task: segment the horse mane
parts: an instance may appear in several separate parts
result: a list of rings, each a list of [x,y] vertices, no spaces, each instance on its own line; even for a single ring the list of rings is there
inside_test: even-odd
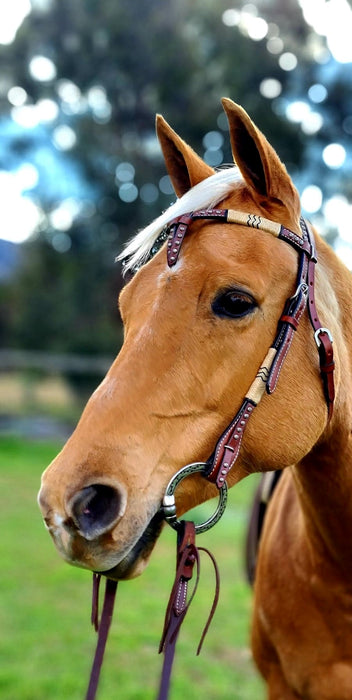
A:
[[[145,228],[141,230],[130,240],[117,258],[124,261],[124,272],[132,271],[142,265],[146,260],[154,243],[169,221],[188,212],[204,208],[211,208],[216,206],[228,195],[234,190],[235,186],[242,178],[238,168],[233,166],[221,169],[193,187],[177,200],[157,218]]]

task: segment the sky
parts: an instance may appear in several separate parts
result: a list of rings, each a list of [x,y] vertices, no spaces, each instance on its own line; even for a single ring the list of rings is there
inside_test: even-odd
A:
[[[22,163],[12,170],[0,172],[1,195],[0,220],[0,237],[19,244],[27,239],[36,229],[43,215],[39,205],[31,195],[38,183],[39,173],[35,166],[29,163]],[[326,37],[330,52],[338,63],[352,63],[352,11],[347,0],[297,0],[301,7],[306,21],[316,32]],[[41,124],[53,123],[57,115],[57,105],[51,100],[42,100],[35,105],[26,105],[26,94],[20,86],[14,86],[9,91],[9,112],[19,128],[30,130]],[[43,9],[50,6],[51,0],[13,0],[9,3],[4,0],[0,0],[0,44],[9,45],[14,41],[17,31],[33,6]],[[45,82],[55,78],[56,69],[52,61],[42,56],[34,56],[30,62],[28,69],[36,80]],[[58,152],[68,151],[75,145],[75,132],[67,126],[65,133],[54,128],[53,135],[54,145]],[[254,41],[265,37],[266,23],[261,17],[251,17],[248,12],[248,33]],[[323,158],[332,159],[330,167],[335,168],[343,165],[345,154],[334,144],[330,144]],[[312,186],[301,194],[313,214],[315,200],[319,206],[319,188]],[[230,8],[223,16],[224,23],[235,23],[238,12]],[[334,218],[336,213],[330,211],[334,206],[334,201],[328,203],[328,212]],[[277,86],[269,83],[262,90],[276,90]],[[279,60],[285,58],[289,60],[292,54],[282,54]],[[352,248],[350,248],[350,266],[352,269]],[[341,209],[341,203],[336,200],[335,207]],[[291,109],[298,109],[299,103],[294,103]],[[345,205],[352,209],[351,205],[345,201]]]
[[[351,40],[352,32],[352,12],[351,8],[346,0],[299,0],[306,22],[313,27],[316,32],[327,38],[328,47],[335,60],[341,63],[352,62],[352,44]]]

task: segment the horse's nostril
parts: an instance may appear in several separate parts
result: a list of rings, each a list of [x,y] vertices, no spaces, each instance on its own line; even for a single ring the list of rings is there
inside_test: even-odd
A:
[[[108,485],[97,483],[84,488],[73,496],[68,505],[68,511],[75,525],[80,532],[86,539],[91,540],[96,538],[106,532],[109,531],[123,513],[124,507],[124,500],[120,491],[115,487]]]

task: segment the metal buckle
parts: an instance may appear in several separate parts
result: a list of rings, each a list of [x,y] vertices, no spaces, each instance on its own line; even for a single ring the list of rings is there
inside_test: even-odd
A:
[[[333,338],[331,333],[329,329],[324,327],[320,327],[315,331],[314,336],[315,341],[318,348],[321,346],[321,341],[319,337],[320,333],[326,333],[331,343],[333,343]]]
[[[185,466],[174,475],[170,481],[166,489],[162,504],[162,509],[166,520],[171,527],[177,530],[181,522],[177,519],[174,493],[180,482],[185,478],[195,473],[204,472],[208,465],[205,463],[200,463],[196,462]],[[225,510],[227,501],[227,496],[228,488],[225,481],[219,490],[219,501],[216,509],[212,516],[202,523],[194,526],[197,534],[207,531],[219,521]]]
[[[297,299],[300,293],[306,295],[308,291],[308,285],[304,282],[300,282],[294,294],[290,297],[290,301],[293,301]]]

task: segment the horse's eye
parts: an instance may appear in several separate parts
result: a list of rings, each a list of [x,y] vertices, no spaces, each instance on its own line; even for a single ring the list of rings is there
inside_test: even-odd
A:
[[[229,290],[218,295],[212,304],[212,309],[215,314],[221,317],[241,318],[254,311],[257,305],[252,296],[239,290]]]

